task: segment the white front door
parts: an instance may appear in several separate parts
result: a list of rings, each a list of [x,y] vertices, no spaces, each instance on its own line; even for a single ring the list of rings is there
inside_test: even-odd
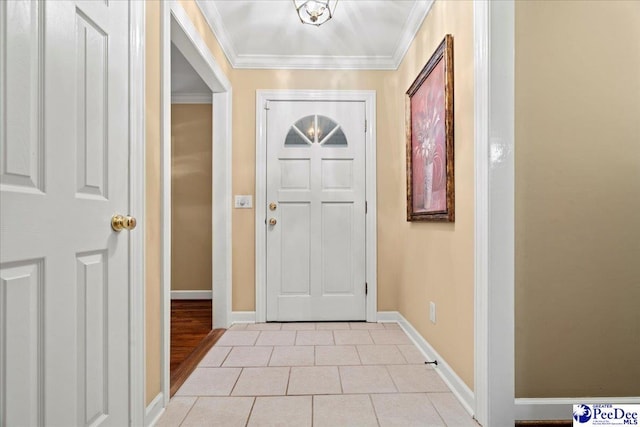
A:
[[[267,226],[267,321],[281,321],[365,320],[365,102],[281,101],[270,101],[267,113],[267,202],[266,210]]]
[[[129,162],[128,52],[128,1],[63,1],[1,0],[0,5],[0,289],[0,426],[65,426],[84,425],[124,426],[129,424],[129,231],[114,232],[109,221],[114,213],[128,214]]]

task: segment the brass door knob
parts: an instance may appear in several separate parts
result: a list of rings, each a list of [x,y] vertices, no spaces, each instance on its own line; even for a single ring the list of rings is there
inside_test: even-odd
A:
[[[273,226],[276,225],[277,221],[275,218],[270,218],[269,220],[269,224]]]
[[[135,217],[116,214],[112,217],[111,222],[112,229],[117,232],[118,232],[124,229],[132,230],[136,227],[137,223]]]

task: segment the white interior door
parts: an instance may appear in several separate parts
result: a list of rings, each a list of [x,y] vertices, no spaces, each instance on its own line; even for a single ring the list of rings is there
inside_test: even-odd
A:
[[[4,0],[0,2],[0,229],[0,426],[52,426],[95,425],[124,426],[129,424],[129,332],[128,231],[116,233],[109,224],[113,213],[128,214],[129,167],[128,46],[128,1],[62,1]]]
[[[281,321],[365,320],[365,285],[365,102],[271,101],[267,113],[267,207],[267,280],[267,321]]]

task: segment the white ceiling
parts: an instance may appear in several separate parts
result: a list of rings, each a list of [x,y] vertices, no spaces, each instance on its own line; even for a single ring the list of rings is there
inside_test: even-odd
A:
[[[187,60],[173,43],[171,45],[171,90],[172,94],[210,94],[211,90],[198,74]]]
[[[233,68],[360,69],[396,69],[400,63],[434,0],[339,0],[333,19],[318,27],[302,24],[297,16],[292,0],[196,0],[213,30]]]

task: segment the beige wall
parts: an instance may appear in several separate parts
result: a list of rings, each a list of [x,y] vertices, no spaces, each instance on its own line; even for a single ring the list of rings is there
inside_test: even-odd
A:
[[[146,2],[146,29],[145,52],[146,56],[145,107],[146,136],[145,221],[145,307],[146,325],[145,329],[146,369],[146,405],[150,403],[160,391],[161,354],[160,315],[161,300],[160,287],[161,234],[160,197],[160,89],[160,13],[159,2]]]
[[[516,397],[640,396],[640,214],[640,6],[640,2],[552,1],[516,2]]]
[[[172,222],[172,231],[171,290],[200,290],[211,291],[212,287],[212,114],[212,104],[173,104],[171,110],[172,180],[171,218]]]
[[[397,124],[394,128],[394,170],[398,181],[387,189],[395,207],[391,223],[396,237],[394,258],[398,259],[397,271],[394,276],[398,294],[398,309],[434,347],[473,391],[474,344],[474,100],[473,3],[465,1],[436,1],[395,76],[398,86],[394,91],[395,112],[389,119]],[[455,213],[455,223],[409,223],[404,221],[406,205],[404,128],[403,92],[408,88],[446,34],[452,34],[454,55]],[[437,322],[434,326],[429,320],[429,301],[436,302]]]

